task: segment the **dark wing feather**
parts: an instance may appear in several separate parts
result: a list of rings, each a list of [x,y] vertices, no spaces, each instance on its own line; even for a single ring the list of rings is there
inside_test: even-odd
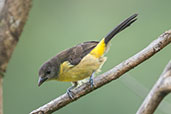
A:
[[[73,47],[63,51],[59,53],[56,57],[60,59],[62,64],[64,61],[68,61],[71,63],[69,64],[76,65],[82,60],[83,56],[84,58],[95,46],[96,48],[96,45],[100,42],[94,41],[90,41],[88,42],[84,42]]]

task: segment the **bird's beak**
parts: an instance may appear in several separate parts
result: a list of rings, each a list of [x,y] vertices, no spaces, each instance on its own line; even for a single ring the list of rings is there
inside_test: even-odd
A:
[[[46,77],[42,78],[44,77],[39,77],[38,84],[38,86],[42,85],[42,83],[46,81],[48,78]]]

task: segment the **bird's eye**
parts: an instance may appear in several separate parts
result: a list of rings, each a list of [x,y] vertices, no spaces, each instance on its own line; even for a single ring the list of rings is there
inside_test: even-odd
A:
[[[52,72],[49,70],[45,72],[47,73],[45,74],[50,74]]]

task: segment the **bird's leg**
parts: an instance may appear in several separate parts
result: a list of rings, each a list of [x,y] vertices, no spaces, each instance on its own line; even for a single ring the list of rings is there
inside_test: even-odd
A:
[[[93,72],[89,79],[89,82],[92,89],[94,86],[94,80],[93,82],[94,74],[96,72]]]
[[[71,90],[75,88],[76,86],[77,88],[78,83],[76,82],[72,82],[72,86],[67,89],[67,93],[70,98],[73,99],[74,97],[73,96],[73,92]]]

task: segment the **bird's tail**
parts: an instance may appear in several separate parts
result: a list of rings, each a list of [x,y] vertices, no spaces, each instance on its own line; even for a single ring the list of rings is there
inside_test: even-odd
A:
[[[115,35],[129,26],[138,19],[136,18],[138,14],[135,14],[131,16],[125,20],[116,27],[105,37],[101,40],[98,44],[90,53],[91,54],[98,58],[100,57],[105,53],[106,47],[109,42]]]
[[[107,44],[115,35],[129,26],[138,19],[136,18],[138,14],[135,14],[131,16],[125,20],[112,30],[105,38],[105,44]]]

